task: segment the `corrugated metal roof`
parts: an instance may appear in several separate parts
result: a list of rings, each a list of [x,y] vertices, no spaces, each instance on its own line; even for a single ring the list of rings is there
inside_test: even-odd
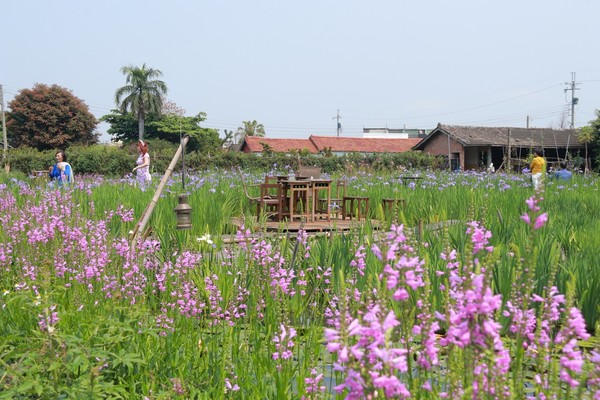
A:
[[[492,127],[456,126],[438,124],[437,128],[435,129],[414,148],[417,149],[422,149],[428,140],[439,133],[448,135],[465,146],[507,146],[509,131],[510,129],[510,140],[511,146],[520,147],[545,147],[570,148],[583,146],[577,141],[577,135],[575,130],[557,130],[546,128],[526,128]]]

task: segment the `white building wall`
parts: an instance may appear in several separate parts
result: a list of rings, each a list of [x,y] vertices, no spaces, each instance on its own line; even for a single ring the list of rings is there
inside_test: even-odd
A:
[[[391,139],[405,139],[409,138],[409,137],[408,133],[391,133],[384,131],[386,130],[376,131],[372,130],[369,132],[363,132],[362,138],[368,138]]]

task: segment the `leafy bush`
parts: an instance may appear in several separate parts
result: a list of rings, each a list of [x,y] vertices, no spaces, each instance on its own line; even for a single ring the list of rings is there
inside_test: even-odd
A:
[[[301,164],[320,167],[326,173],[348,172],[359,168],[371,170],[375,172],[390,172],[402,168],[436,169],[445,167],[443,161],[438,157],[418,152],[406,152],[404,153],[376,154],[368,155],[353,153],[340,156],[305,155],[300,158]],[[65,149],[68,159],[76,174],[97,174],[114,177],[130,174],[138,155],[134,141],[121,147],[104,145],[84,146],[72,146]],[[292,169],[298,169],[298,159],[296,155],[282,153],[260,154],[251,154],[239,152],[222,152],[214,155],[197,152],[186,153],[185,158],[186,168],[190,171],[200,171],[218,168],[230,169],[236,166],[240,166],[245,169],[260,170],[269,170],[276,166],[288,166]],[[46,170],[54,163],[55,150],[38,151],[27,146],[10,151],[9,156],[11,170],[29,174],[33,171]],[[162,174],[168,167],[178,147],[173,143],[157,139],[148,141],[150,150],[152,172]],[[180,169],[181,163],[177,162],[175,172]]]

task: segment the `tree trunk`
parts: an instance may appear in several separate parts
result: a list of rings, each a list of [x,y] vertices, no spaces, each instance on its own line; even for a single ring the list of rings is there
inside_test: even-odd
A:
[[[138,119],[138,124],[139,140],[143,140],[144,138],[144,117],[141,113]]]
[[[587,142],[586,140],[585,147],[585,152],[584,169],[584,174],[587,175],[588,167],[588,151]]]

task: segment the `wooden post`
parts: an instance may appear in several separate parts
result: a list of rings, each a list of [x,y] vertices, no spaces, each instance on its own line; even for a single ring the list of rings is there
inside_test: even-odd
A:
[[[189,139],[189,135],[185,135],[182,140],[180,145],[160,182],[152,199],[146,208],[134,230],[132,237],[132,246],[136,245],[138,240],[150,218],[152,214],[157,202],[161,195],[167,182],[172,174],[173,170],[182,154],[183,150]]]

